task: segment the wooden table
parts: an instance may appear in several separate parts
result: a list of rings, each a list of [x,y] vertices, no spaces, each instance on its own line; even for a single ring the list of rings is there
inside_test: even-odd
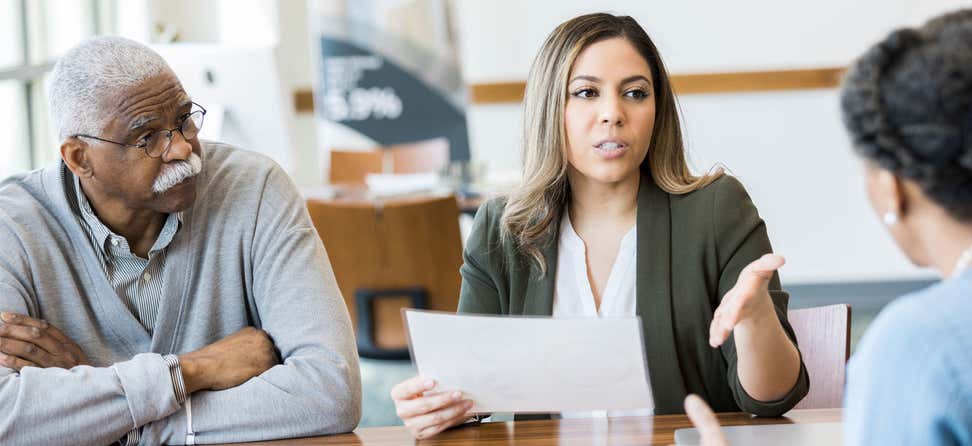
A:
[[[665,445],[674,444],[674,430],[693,426],[685,415],[666,415],[650,417],[627,417],[608,419],[578,419],[487,423],[450,429],[429,440],[415,441],[404,427],[382,427],[358,429],[349,434],[268,442],[249,443],[245,445],[346,445],[382,446],[418,444],[443,446],[460,445],[487,445],[491,446],[515,444],[520,445]],[[721,424],[725,426],[739,425],[836,422],[841,420],[841,409],[793,410],[783,418],[757,418],[741,413],[718,414]]]

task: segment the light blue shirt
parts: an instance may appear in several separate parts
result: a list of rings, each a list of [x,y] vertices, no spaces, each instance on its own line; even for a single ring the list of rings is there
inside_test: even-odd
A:
[[[967,270],[960,276],[898,299],[881,312],[866,333],[849,365],[844,417],[845,445],[972,445],[972,270]]]

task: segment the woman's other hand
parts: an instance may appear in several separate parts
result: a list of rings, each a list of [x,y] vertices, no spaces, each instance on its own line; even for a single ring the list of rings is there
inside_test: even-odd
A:
[[[462,423],[471,417],[469,411],[473,406],[473,402],[468,399],[464,399],[461,391],[438,392],[434,390],[436,386],[435,380],[417,376],[397,384],[390,393],[395,405],[397,414],[403,421],[405,425],[416,439],[424,439],[429,438],[448,428]]]

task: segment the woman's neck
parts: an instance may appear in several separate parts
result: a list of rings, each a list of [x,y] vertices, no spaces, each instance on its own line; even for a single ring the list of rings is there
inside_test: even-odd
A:
[[[635,223],[637,212],[637,199],[640,182],[640,175],[636,174],[615,183],[604,183],[593,180],[571,167],[568,170],[568,179],[570,186],[569,211],[572,224],[579,224],[590,221],[603,222],[608,221],[629,227]]]
[[[972,249],[972,224],[959,222],[943,213],[933,218],[926,218],[919,229],[919,238],[926,255],[928,265],[938,271],[942,278],[950,278],[962,273],[956,270],[957,263],[965,251]]]
[[[972,251],[972,228],[966,228],[966,231],[951,238],[952,241],[944,243],[939,248],[942,254],[935,259],[933,266],[940,272],[943,278],[952,278],[959,275],[972,266],[968,264],[968,260],[964,260],[960,265],[960,259],[964,256],[968,256],[967,251]]]

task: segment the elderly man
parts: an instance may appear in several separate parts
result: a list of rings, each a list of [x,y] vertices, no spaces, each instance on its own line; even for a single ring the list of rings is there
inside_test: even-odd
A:
[[[90,39],[67,53],[53,69],[50,106],[59,133],[61,161],[47,168],[12,177],[0,185],[0,444],[143,444],[244,441],[347,432],[355,427],[360,417],[360,377],[350,321],[324,250],[295,187],[279,167],[260,155],[196,139],[206,111],[192,101],[161,57],[141,44],[113,36]]]

